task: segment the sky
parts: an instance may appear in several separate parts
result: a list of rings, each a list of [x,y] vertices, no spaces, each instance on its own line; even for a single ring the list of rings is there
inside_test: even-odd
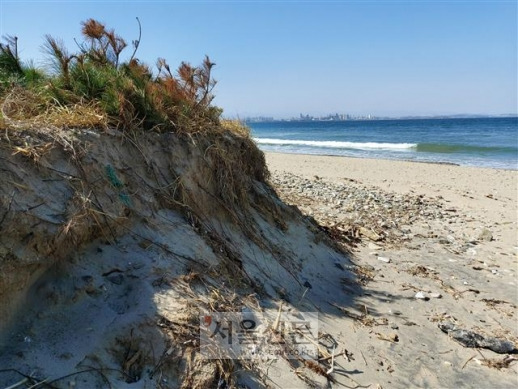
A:
[[[98,19],[124,37],[128,43],[138,37],[137,16],[142,23],[142,37],[137,57],[152,67],[158,57],[164,57],[173,68],[185,61],[199,65],[206,54],[216,63],[214,74],[217,81],[214,103],[223,108],[226,117],[270,116],[284,118],[305,114],[318,115],[333,113],[385,116],[462,114],[517,114],[517,1],[389,1],[144,1],[17,1],[0,0],[0,36],[15,35],[19,38],[19,53],[22,60],[45,66],[46,60],[41,48],[46,34],[61,38],[72,52],[77,48],[73,38],[80,39],[80,22],[90,18]],[[132,51],[130,46],[126,51],[128,58]]]

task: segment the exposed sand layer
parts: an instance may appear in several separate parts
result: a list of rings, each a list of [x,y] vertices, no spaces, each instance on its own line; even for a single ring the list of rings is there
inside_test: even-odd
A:
[[[181,136],[174,134],[141,133],[136,139],[117,131],[98,132],[78,130],[62,132],[36,128],[29,131],[14,130],[0,136],[0,330],[0,388],[195,388],[260,387],[269,386],[268,363],[258,359],[252,361],[223,357],[215,346],[200,345],[200,333],[211,333],[200,329],[200,316],[221,312],[262,311],[275,315],[279,309],[321,310],[321,314],[338,315],[330,304],[349,306],[350,296],[341,292],[332,296],[329,291],[340,290],[343,276],[354,277],[352,270],[336,271],[336,262],[343,268],[352,266],[347,254],[297,209],[281,202],[267,182],[263,155],[245,135],[226,132]],[[300,358],[291,361],[281,358],[275,362],[283,388],[310,381],[325,383],[326,377],[314,373]],[[270,322],[263,328],[266,336],[277,336]],[[311,282],[311,298],[301,299]],[[322,361],[319,373],[325,372],[330,362]],[[298,373],[290,373],[290,366],[297,366]]]
[[[518,172],[409,162],[268,153],[267,162],[272,173],[272,181],[282,199],[298,206],[306,214],[313,217],[341,242],[351,248],[358,277],[351,282],[363,286],[360,292],[348,290],[349,280],[345,280],[343,289],[331,293],[350,293],[353,301],[350,306],[339,308],[342,317],[321,317],[321,329],[337,336],[340,346],[354,354],[354,360],[337,359],[347,377],[339,380],[349,386],[402,388],[411,387],[468,387],[473,388],[496,387],[511,387],[518,384],[518,364],[513,354],[500,354],[486,349],[470,348],[452,339],[457,335],[441,331],[439,325],[451,323],[462,329],[506,341],[514,348],[518,337],[517,306],[518,302],[517,257],[517,192]]]

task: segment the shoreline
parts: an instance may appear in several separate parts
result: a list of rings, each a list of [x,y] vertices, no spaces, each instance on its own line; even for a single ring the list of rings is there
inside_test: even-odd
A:
[[[297,155],[302,156],[329,157],[337,158],[370,160],[383,161],[397,161],[422,164],[440,165],[455,166],[463,168],[487,169],[494,170],[513,171],[518,172],[518,165],[516,169],[509,168],[495,167],[478,166],[468,165],[463,165],[458,163],[443,161],[426,161],[407,159],[383,158],[377,158],[345,155],[323,154],[316,154],[293,152],[265,151],[258,146],[265,154]]]

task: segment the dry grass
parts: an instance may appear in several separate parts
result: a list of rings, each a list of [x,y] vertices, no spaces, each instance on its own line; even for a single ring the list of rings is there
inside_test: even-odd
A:
[[[41,145],[32,145],[26,144],[25,147],[19,146],[14,146],[13,150],[13,155],[21,154],[31,159],[36,163],[55,146],[52,144],[54,143],[48,142]]]
[[[357,276],[357,277],[356,281],[360,284],[364,286],[368,284],[369,282],[373,280],[376,274],[374,268],[365,266],[364,266],[357,265],[352,268],[352,270]]]
[[[119,337],[115,339],[115,343],[110,351],[119,365],[124,379],[127,383],[134,383],[140,380],[144,371],[144,366],[149,365],[151,361],[150,352],[146,346],[146,341],[141,337],[135,335],[133,329],[131,329],[128,335]]]
[[[364,308],[365,312],[359,314],[346,309],[334,303],[329,303],[338,309],[348,317],[359,323],[363,326],[367,327],[388,325],[388,319],[383,317],[379,318],[375,318],[369,314],[365,307]]]
[[[105,128],[108,123],[113,127],[126,131],[138,130],[163,132],[168,131],[191,134],[219,130],[219,120],[222,110],[211,105],[213,98],[212,90],[216,84],[212,74],[215,64],[206,55],[200,65],[195,66],[183,61],[176,71],[172,70],[164,58],[159,58],[156,64],[157,72],[135,57],[141,38],[133,42],[134,50],[129,60],[120,62],[120,56],[127,46],[126,41],[102,23],[92,19],[82,22],[81,33],[84,41],[76,41],[78,50],[71,52],[60,39],[46,34],[43,49],[54,68],[54,73],[46,74],[44,70],[25,65],[18,55],[18,38],[4,37],[5,44],[0,43],[0,98],[3,102],[3,116],[8,126],[28,126],[34,118],[40,124],[51,124],[60,128]],[[236,131],[245,132],[244,127],[234,126]]]
[[[250,137],[250,128],[246,126],[242,121],[236,120],[223,119],[220,123],[221,123],[221,127],[225,130],[235,134],[241,137],[247,138]]]
[[[2,127],[6,129],[54,128],[61,129],[69,129],[73,128],[84,129],[105,129],[108,125],[108,118],[105,112],[94,102],[81,102],[70,105],[62,105],[54,101],[50,100],[41,93],[20,87],[16,87],[1,101]]]
[[[511,355],[507,355],[501,359],[483,359],[481,363],[486,366],[492,368],[494,368],[498,370],[509,368],[512,363],[513,362],[518,361],[516,357]]]
[[[104,129],[108,127],[108,117],[99,106],[94,103],[81,104],[79,103],[72,106],[61,106],[59,105],[51,107],[48,111],[34,118],[34,123],[41,123],[45,125],[50,125],[65,129],[77,128],[84,129]]]
[[[26,122],[39,115],[46,106],[46,102],[40,93],[18,86],[14,86],[8,94],[1,99],[1,110],[2,117],[7,126],[12,127],[19,128],[21,124]]]

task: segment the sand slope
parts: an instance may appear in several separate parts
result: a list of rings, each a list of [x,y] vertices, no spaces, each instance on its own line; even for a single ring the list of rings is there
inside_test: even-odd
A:
[[[352,265],[347,257],[311,220],[305,219],[297,209],[283,204],[265,181],[261,154],[247,138],[225,133],[210,136],[190,137],[152,133],[133,139],[115,131],[101,134],[89,131],[71,131],[60,133],[33,130],[30,134],[13,131],[0,144],[0,197],[0,386],[78,388],[134,387],[183,388],[235,387],[244,383],[253,387],[268,386],[268,375],[262,371],[269,366],[260,360],[203,359],[200,341],[200,316],[215,311],[239,312],[243,309],[276,313],[282,304],[285,310],[302,309],[333,315],[332,307],[319,301],[330,301],[337,305],[350,305],[350,295],[329,293],[340,288],[342,275],[354,276],[351,270],[336,272],[336,262],[343,268]],[[317,376],[299,360],[293,360],[301,376],[324,383],[325,377]],[[283,379],[295,385],[302,380],[289,372],[289,362],[283,359]],[[306,291],[305,282],[312,283],[311,299],[300,300]]]

